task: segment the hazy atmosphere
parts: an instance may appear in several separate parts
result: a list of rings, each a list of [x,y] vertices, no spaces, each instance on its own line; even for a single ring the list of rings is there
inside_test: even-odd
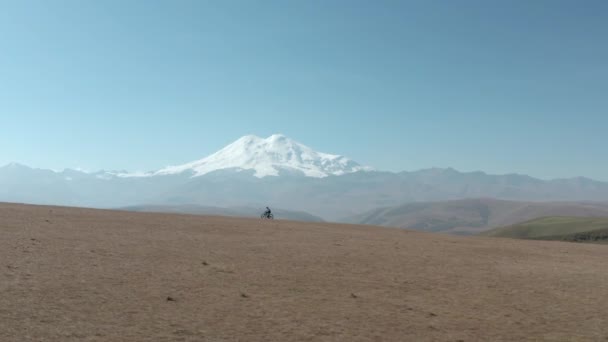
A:
[[[519,1],[502,3],[479,1],[445,2],[413,1],[406,2],[330,1],[283,2],[273,1],[1,1],[0,18],[0,165],[16,162],[38,168],[62,169],[150,171],[203,158],[247,133],[265,137],[279,132],[323,152],[340,154],[380,170],[397,171],[449,166],[463,171],[481,170],[491,173],[521,173],[545,179],[580,176],[608,181],[608,160],[605,156],[608,98],[608,26],[606,1]]]
[[[0,342],[240,342],[608,341],[608,10],[608,1],[516,0],[409,1],[331,0],[0,0]]]

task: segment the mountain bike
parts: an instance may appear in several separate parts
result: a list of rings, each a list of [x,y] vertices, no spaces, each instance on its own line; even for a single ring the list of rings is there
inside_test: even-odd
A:
[[[268,212],[264,212],[261,216],[262,219],[274,219],[274,215],[273,214]]]

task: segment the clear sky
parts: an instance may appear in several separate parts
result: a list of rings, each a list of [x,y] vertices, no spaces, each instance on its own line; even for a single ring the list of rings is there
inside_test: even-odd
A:
[[[265,136],[279,132],[323,152],[340,154],[382,170],[413,170],[431,167],[453,167],[462,171],[481,170],[493,173],[524,173],[543,178],[585,176],[608,181],[608,1],[433,1],[323,1],[197,1],[118,1],[0,0],[0,166],[13,161],[40,168],[62,168],[149,170],[200,159],[247,133]]]

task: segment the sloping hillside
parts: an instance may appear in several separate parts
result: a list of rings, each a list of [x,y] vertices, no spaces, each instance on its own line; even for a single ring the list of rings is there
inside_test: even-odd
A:
[[[0,204],[0,342],[45,341],[49,342],[214,341],[280,342],[311,341],[600,341],[608,340],[608,275],[606,246],[538,241],[452,236],[377,227],[251,219]]]
[[[396,227],[435,232],[441,232],[461,234],[472,234],[495,228],[514,224],[541,217],[551,216],[608,217],[608,204],[604,203],[584,202],[579,203],[571,202],[521,202],[490,199],[467,199],[460,200],[437,202],[408,203],[400,206],[376,209],[354,217],[348,218],[347,222],[351,223],[376,225]]]
[[[203,215],[213,215],[239,217],[259,218],[266,208],[238,207],[225,208],[208,206],[190,205],[141,205],[139,206],[132,206],[120,208],[122,210],[140,212],[178,213],[184,214]],[[305,212],[280,209],[274,208],[272,211],[275,219],[289,220],[309,222],[322,222],[325,221],[321,218]]]
[[[570,217],[545,217],[510,226],[494,229],[481,234],[485,236],[525,239],[560,240],[564,241],[587,242],[608,243],[608,218],[592,218]]]

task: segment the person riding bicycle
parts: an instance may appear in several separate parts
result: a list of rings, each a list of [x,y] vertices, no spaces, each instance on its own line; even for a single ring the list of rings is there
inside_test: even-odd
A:
[[[269,207],[266,207],[266,211],[261,215],[261,218],[266,219],[273,219],[274,217]]]

